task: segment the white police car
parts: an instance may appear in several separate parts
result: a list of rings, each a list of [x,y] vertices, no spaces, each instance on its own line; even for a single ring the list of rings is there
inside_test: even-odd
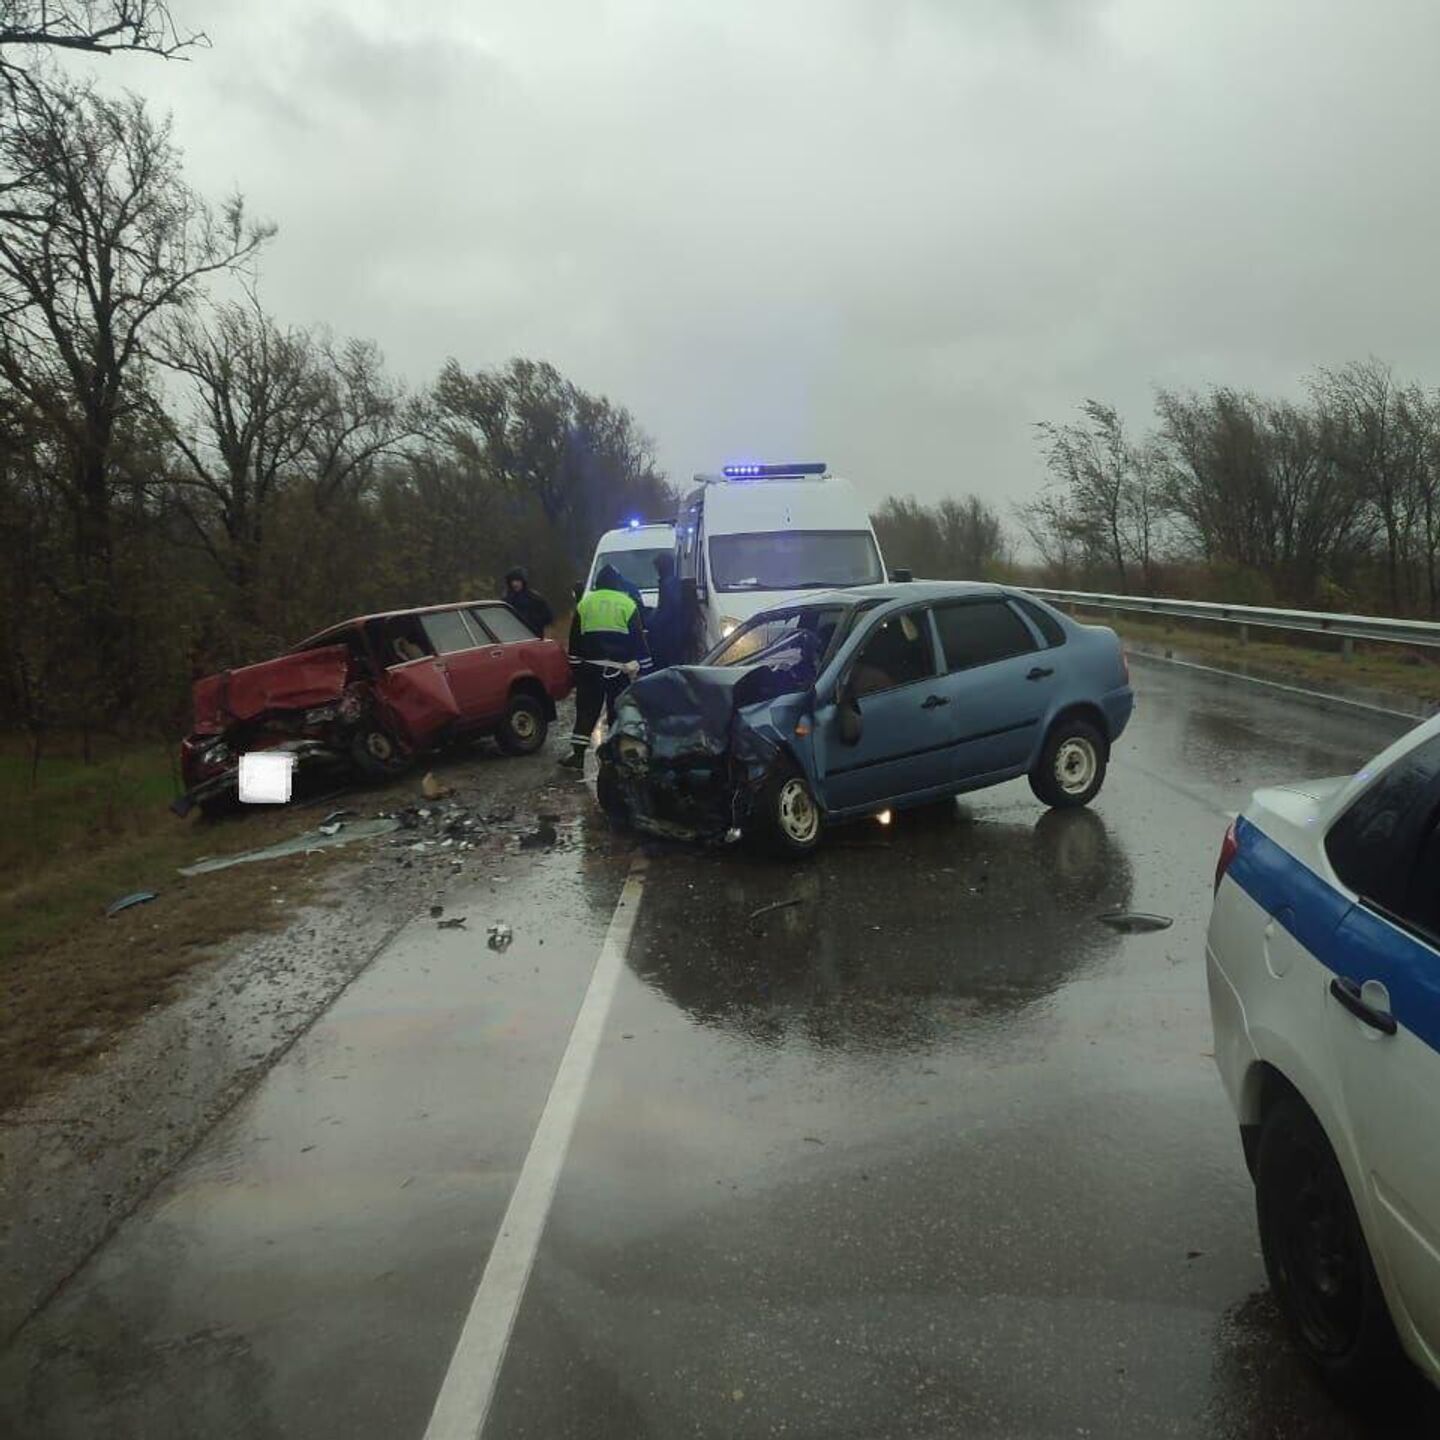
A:
[[[1353,1392],[1369,1392],[1389,1377],[1401,1346],[1432,1381],[1440,1385],[1440,723],[1439,716],[1412,731],[1354,777],[1261,790],[1225,836],[1206,946],[1217,1065],[1236,1111],[1256,1194],[1260,1238],[1270,1284],[1303,1348],[1334,1384]]]

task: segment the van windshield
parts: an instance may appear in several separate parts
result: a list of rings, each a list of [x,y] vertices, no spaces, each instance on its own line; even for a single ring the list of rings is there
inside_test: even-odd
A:
[[[778,590],[843,587],[875,583],[884,579],[877,546],[869,530],[849,531],[793,531],[715,535],[709,541],[711,580],[717,591]]]
[[[640,589],[657,589],[658,577],[654,563],[657,557],[664,554],[673,554],[673,548],[667,545],[654,548],[609,551],[601,553],[595,563],[593,573],[597,575],[607,564],[613,566],[626,581]]]

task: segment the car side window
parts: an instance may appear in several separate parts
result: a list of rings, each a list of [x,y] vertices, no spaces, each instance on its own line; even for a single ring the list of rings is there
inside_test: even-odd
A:
[[[1041,633],[1047,648],[1054,648],[1064,644],[1066,639],[1066,631],[1053,613],[1033,600],[1022,596],[1012,596],[1010,601],[1024,613]]]
[[[422,616],[422,622],[426,633],[438,654],[447,654],[476,648],[477,642],[461,613],[457,611],[443,611]]]
[[[1033,651],[1037,648],[1032,634],[1020,618],[1002,598],[936,607],[935,613],[947,670],[953,672],[972,668]]]
[[[1410,876],[1408,892],[1400,915],[1425,933],[1436,945],[1440,947],[1440,808],[1431,817],[1428,833],[1423,839]]]
[[[482,643],[491,638],[498,643],[510,643],[533,640],[538,637],[506,606],[494,605],[470,610],[470,614],[481,635]]]
[[[851,670],[848,689],[851,696],[858,697],[932,678],[935,673],[935,660],[927,614],[923,609],[890,616],[880,622],[865,641]]]
[[[1440,735],[1403,756],[1349,807],[1327,834],[1325,845],[1327,855],[1341,881],[1358,894],[1395,913],[1402,914],[1420,841],[1419,828],[1434,804],[1440,781]]]

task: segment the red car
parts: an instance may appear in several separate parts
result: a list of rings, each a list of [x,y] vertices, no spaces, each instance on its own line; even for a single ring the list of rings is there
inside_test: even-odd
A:
[[[492,734],[508,754],[529,754],[542,747],[557,704],[573,688],[570,667],[562,645],[538,637],[502,602],[468,602],[366,616],[343,622],[304,641],[278,658],[204,678],[194,685],[195,728],[181,745],[181,772],[186,792],[171,806],[178,814],[227,800],[236,788],[239,755],[246,750],[283,749],[296,753],[297,761],[346,759],[365,776],[383,778],[402,772],[416,753],[462,736]]]

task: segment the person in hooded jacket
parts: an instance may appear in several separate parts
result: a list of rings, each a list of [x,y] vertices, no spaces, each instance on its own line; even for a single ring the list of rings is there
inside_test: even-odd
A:
[[[547,601],[529,586],[527,572],[523,567],[516,566],[509,570],[504,577],[504,588],[500,598],[506,602],[527,627],[543,639],[547,627],[554,623],[554,614]]]
[[[571,753],[558,762],[564,767],[581,770],[602,705],[613,722],[615,701],[636,674],[652,669],[641,609],[626,588],[616,568],[607,564],[600,569],[591,588],[579,599],[570,629],[568,650],[576,680],[576,716]]]

